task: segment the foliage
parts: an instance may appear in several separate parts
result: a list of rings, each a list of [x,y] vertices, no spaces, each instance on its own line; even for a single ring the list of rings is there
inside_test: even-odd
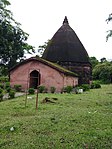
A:
[[[108,33],[106,37],[107,42],[108,40],[108,38],[112,36],[112,30],[108,30],[107,33]],[[109,15],[107,19],[106,20],[108,24],[111,20],[112,22],[112,13],[110,14]]]
[[[93,68],[100,62],[95,58],[97,57],[91,57],[89,58],[92,65],[92,69]]]
[[[9,88],[10,86],[10,82],[6,82],[5,85],[5,89]]]
[[[50,89],[51,93],[54,93],[56,89],[53,85]]]
[[[0,64],[0,79],[3,75],[6,76],[8,75],[8,70],[7,66],[3,65],[5,64]]]
[[[43,93],[46,89],[46,87],[41,85],[41,86],[38,87],[38,89],[39,93]]]
[[[73,87],[71,86],[67,86],[65,87],[64,87],[63,91],[69,93],[72,91]]]
[[[4,91],[2,90],[4,89],[0,88],[0,94]]]
[[[6,90],[9,94],[9,91],[10,93],[11,87],[7,87]]]
[[[2,88],[4,88],[4,84],[2,83],[0,83],[0,88],[4,89]]]
[[[9,81],[9,77],[3,76],[0,77],[0,81],[1,83],[8,82]]]
[[[100,83],[99,83],[95,81],[93,82],[92,83],[90,86],[91,89],[100,88],[101,88],[101,87]]]
[[[82,91],[89,91],[90,89],[90,85],[88,84],[83,84],[80,86],[78,87],[84,90]]]
[[[7,6],[11,4],[6,0],[2,0],[1,2],[0,0],[0,9],[1,13],[0,20],[0,54],[0,62],[2,65],[2,69],[8,68],[9,69],[17,63],[17,60],[21,61],[24,57],[25,52],[32,53],[30,52],[34,52],[34,48],[30,45],[29,46],[26,42],[28,38],[28,34],[23,31],[20,27],[20,24],[16,22],[13,18],[12,12],[11,11],[6,9],[6,5]]]
[[[29,94],[34,94],[35,93],[35,89],[33,88],[29,88],[28,91]]]
[[[32,100],[28,100],[26,108],[24,104],[25,96],[21,97],[17,97],[16,99],[8,100],[0,103],[0,148],[3,149],[39,149],[37,148],[44,149],[80,149],[112,149],[112,113],[112,85],[102,85],[102,89],[96,90],[94,89],[87,93],[80,94],[39,94],[38,99],[38,111],[35,110],[35,103],[36,95],[31,95],[33,96]],[[47,97],[51,99],[53,97],[58,99],[58,101],[54,101],[57,103],[49,104],[51,103],[43,104],[42,105],[42,101]],[[13,127],[14,131],[9,130]]]
[[[0,93],[0,102],[3,101],[3,95],[4,97],[3,93]]]
[[[97,64],[93,70],[93,79],[98,80],[102,80],[102,82],[107,83],[112,83],[112,63],[110,62],[105,62],[103,63],[99,63],[98,66]]]
[[[105,57],[104,57],[100,59],[101,63],[107,62],[107,61]]]
[[[12,88],[9,92],[9,98],[11,99],[15,97],[15,90],[12,90]]]
[[[48,40],[48,41],[44,43],[45,44],[38,47],[38,51],[40,55],[41,57],[42,55],[47,47],[47,45],[48,47],[51,42],[51,40]]]
[[[19,92],[21,91],[21,87],[23,87],[19,84],[15,84],[14,87],[15,90]]]
[[[10,82],[6,82],[5,85],[5,90],[9,93],[11,89]]]

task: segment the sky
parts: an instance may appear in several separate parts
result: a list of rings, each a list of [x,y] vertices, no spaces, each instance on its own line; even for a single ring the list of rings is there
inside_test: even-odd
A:
[[[26,32],[29,34],[28,43],[35,47],[36,51],[36,55],[37,54],[37,50],[39,46],[44,44],[47,40],[52,38],[55,33],[61,26],[63,22],[65,16],[67,16],[69,23],[71,27],[75,32],[84,46],[90,57],[94,56],[99,60],[104,57],[109,60],[112,59],[112,38],[109,38],[108,42],[106,42],[106,40],[107,30],[108,30],[112,29],[112,22],[106,23],[106,19],[107,19],[109,14],[112,13],[112,0],[9,0],[11,4],[10,9],[13,13],[14,18],[17,22],[21,23],[21,28]]]

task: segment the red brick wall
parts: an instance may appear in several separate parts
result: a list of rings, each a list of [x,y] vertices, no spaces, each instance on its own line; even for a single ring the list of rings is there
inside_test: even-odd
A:
[[[29,88],[29,81],[30,77],[29,76],[32,71],[36,70],[40,72],[40,77],[41,75],[40,81],[40,85],[45,85],[49,92],[51,86],[52,86],[56,87],[56,91],[59,92],[60,92],[63,87],[68,85],[75,86],[77,83],[78,85],[78,78],[77,78],[70,76],[66,76],[62,73],[61,73],[55,69],[52,68],[44,64],[37,61],[31,61],[21,65],[15,69],[10,72],[10,80],[11,86],[14,86],[16,84],[21,84],[23,90],[27,89],[27,85]]]

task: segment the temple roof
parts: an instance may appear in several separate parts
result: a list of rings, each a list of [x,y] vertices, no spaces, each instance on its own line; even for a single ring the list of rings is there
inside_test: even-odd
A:
[[[49,61],[54,62],[82,62],[88,63],[89,62],[89,58],[88,54],[80,40],[74,31],[69,25],[67,17],[65,17],[65,18],[62,25],[54,35],[51,40],[44,52],[42,58],[43,58]]]

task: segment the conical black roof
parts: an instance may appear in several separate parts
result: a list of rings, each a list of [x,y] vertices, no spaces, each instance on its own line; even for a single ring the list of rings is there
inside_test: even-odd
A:
[[[69,25],[67,18],[66,16],[63,22],[63,24],[54,35],[44,52],[42,58],[43,58],[50,61],[55,62],[78,62],[79,64],[79,62],[83,63],[81,62],[88,63],[89,61],[89,60],[87,52],[81,42],[78,37],[74,31]]]

